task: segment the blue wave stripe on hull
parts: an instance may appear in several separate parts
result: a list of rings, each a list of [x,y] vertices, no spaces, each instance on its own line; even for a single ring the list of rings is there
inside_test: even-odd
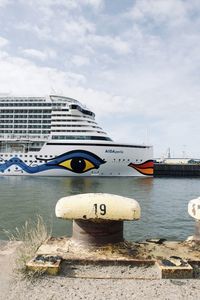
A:
[[[102,159],[93,153],[83,150],[74,150],[63,154],[53,159],[47,159],[37,158],[36,156],[36,159],[41,161],[42,159],[46,163],[35,166],[32,166],[28,165],[21,160],[20,158],[14,157],[2,164],[0,164],[0,171],[3,172],[13,165],[15,165],[19,167],[24,171],[25,171],[30,174],[38,173],[44,171],[54,169],[67,169],[63,166],[59,164],[68,160],[71,160],[75,158],[80,158],[85,159],[92,162],[94,164],[94,168],[99,168],[100,165],[106,163]],[[68,169],[68,170],[73,171],[73,170]]]

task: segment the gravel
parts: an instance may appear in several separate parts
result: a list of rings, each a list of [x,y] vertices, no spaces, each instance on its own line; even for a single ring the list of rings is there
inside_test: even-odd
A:
[[[87,274],[92,277],[97,277],[101,275],[111,277],[109,276],[118,277],[122,274],[121,279],[103,279],[81,278],[70,278],[68,273],[63,271],[62,275],[56,276],[42,276],[38,278],[25,279],[20,275],[13,272],[14,260],[16,245],[12,247],[0,246],[0,299],[3,300],[19,300],[40,299],[44,300],[49,299],[53,299],[58,300],[67,299],[71,300],[76,299],[85,299],[92,300],[99,299],[103,300],[130,299],[179,299],[199,299],[200,291],[200,280],[192,279],[183,280],[175,279],[171,280],[157,279],[153,279],[155,274],[153,268],[147,268],[141,267],[129,269],[124,268],[112,267],[103,268],[99,267],[98,268],[85,266],[74,269],[74,276],[83,276]],[[134,276],[142,279],[126,279],[122,277],[129,277]]]
[[[199,299],[200,285],[199,281],[193,280],[149,280],[101,279],[89,279],[69,278],[60,276],[58,277],[52,277],[46,276],[32,282],[25,280],[17,280],[10,285],[6,298],[9,299],[35,299],[86,299],[90,300],[97,299],[141,299]]]

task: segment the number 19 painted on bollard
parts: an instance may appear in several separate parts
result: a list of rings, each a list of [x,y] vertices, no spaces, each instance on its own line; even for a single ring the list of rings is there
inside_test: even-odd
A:
[[[94,205],[95,215],[97,215],[100,210],[100,215],[106,215],[106,205],[104,204],[99,204],[99,206],[96,202]]]

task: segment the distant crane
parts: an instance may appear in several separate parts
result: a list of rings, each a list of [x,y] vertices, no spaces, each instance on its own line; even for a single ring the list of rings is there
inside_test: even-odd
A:
[[[170,146],[167,150],[167,158],[171,158]]]

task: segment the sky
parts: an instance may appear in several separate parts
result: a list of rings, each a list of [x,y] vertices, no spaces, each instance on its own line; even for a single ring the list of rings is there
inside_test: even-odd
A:
[[[77,99],[95,112],[97,121],[102,127],[116,142],[134,143],[140,144],[147,143],[154,146],[154,157],[162,157],[166,155],[169,147],[172,157],[189,157],[200,158],[200,144],[199,140],[200,122],[199,114],[200,108],[200,0],[21,0],[0,0],[0,95],[44,96],[50,94],[57,94]]]

